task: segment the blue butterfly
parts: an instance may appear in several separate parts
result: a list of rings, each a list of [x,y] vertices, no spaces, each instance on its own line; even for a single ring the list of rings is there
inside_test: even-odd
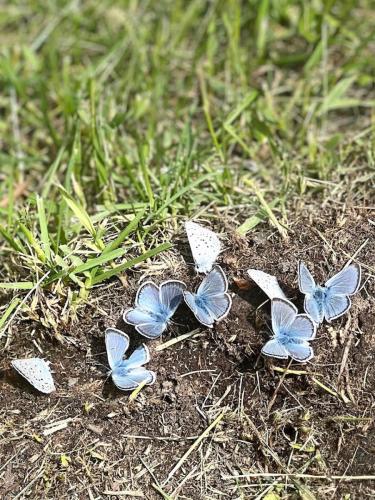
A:
[[[305,310],[317,324],[321,323],[324,318],[329,322],[337,318],[347,312],[351,306],[351,301],[349,296],[354,294],[358,291],[361,280],[361,267],[357,264],[346,265],[342,270],[327,281],[324,286],[316,285],[314,279],[303,262],[300,262],[298,271],[299,289],[305,295],[304,306]]]
[[[133,390],[142,383],[149,385],[154,383],[156,379],[156,374],[152,371],[145,369],[142,365],[150,361],[149,349],[143,344],[133,352],[128,359],[124,360],[123,357],[129,346],[129,337],[122,331],[112,328],[108,328],[105,333],[105,339],[108,361],[110,368],[110,372],[113,381],[118,388],[122,390]]]
[[[272,330],[275,336],[266,343],[262,349],[262,353],[266,355],[281,359],[286,359],[290,357],[295,360],[301,362],[305,362],[309,360],[313,357],[313,350],[308,341],[314,339],[316,334],[316,325],[308,315],[304,314],[298,314],[297,308],[290,301],[283,299],[277,298],[272,300],[271,305]]]
[[[215,321],[219,321],[228,315],[232,304],[231,298],[227,292],[228,288],[228,281],[223,271],[220,266],[216,265],[203,280],[195,294],[187,291],[183,293],[185,301],[194,314],[198,321],[206,326],[212,328]]]
[[[182,281],[171,280],[162,283],[159,287],[150,281],[143,284],[138,290],[135,301],[135,308],[128,309],[124,313],[123,318],[126,323],[133,325],[140,334],[150,339],[154,339],[160,336],[166,329],[170,320],[179,306],[183,299],[183,292],[186,286]]]

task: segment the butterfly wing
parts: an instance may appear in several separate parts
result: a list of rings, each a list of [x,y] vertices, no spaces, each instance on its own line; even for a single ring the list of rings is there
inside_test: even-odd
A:
[[[292,339],[296,339],[296,341],[306,341],[314,339],[316,335],[316,325],[312,319],[308,315],[304,314],[298,314],[293,322],[290,326],[288,330],[289,337]]]
[[[351,306],[351,301],[349,297],[345,295],[334,295],[329,293],[326,298],[324,304],[324,315],[327,321],[330,322],[335,319],[339,317],[349,310]]]
[[[135,350],[123,364],[128,368],[126,369],[132,369],[140,367],[145,364],[149,362],[150,358],[150,355],[149,350],[146,345],[143,344]]]
[[[112,379],[116,386],[121,390],[132,390],[138,387],[141,383],[145,383],[146,385],[150,385],[154,383],[156,379],[156,374],[153,372],[142,367],[138,367],[130,370],[127,369],[122,366],[118,366],[112,373]]]
[[[175,280],[171,280],[161,283],[159,291],[159,299],[161,303],[165,308],[168,311],[167,316],[169,320],[175,312],[183,299],[183,292],[186,288],[185,283]]]
[[[48,363],[44,359],[38,358],[30,358],[26,359],[21,359],[13,360],[11,363],[14,369],[31,384],[34,388],[43,393],[48,394],[56,390],[51,372]]]
[[[287,299],[285,294],[280,287],[276,277],[259,270],[253,269],[249,269],[247,272],[249,276],[262,290],[271,300],[276,298]]]
[[[184,291],[184,299],[186,303],[193,313],[198,321],[207,327],[212,328],[214,323],[214,318],[206,307],[199,306],[197,302],[197,295],[187,291]]]
[[[220,266],[216,265],[202,281],[199,287],[198,286],[197,294],[201,296],[213,296],[225,293],[228,289],[228,282],[226,276],[224,272]]]
[[[323,320],[324,316],[324,306],[323,302],[319,302],[311,295],[306,295],[304,301],[304,309],[307,314],[311,317],[316,324],[320,324]]]
[[[314,355],[312,347],[306,342],[289,342],[286,346],[289,356],[296,361],[301,362],[306,362],[310,360]]]
[[[360,285],[361,279],[361,267],[357,264],[351,264],[346,266],[338,273],[331,278],[326,282],[325,287],[328,288],[331,295],[352,295],[356,293]]]
[[[113,328],[108,328],[105,332],[105,341],[108,360],[109,365],[112,371],[123,359],[125,353],[129,346],[129,338],[127,334],[117,329]]]
[[[261,350],[262,354],[280,359],[287,359],[288,357],[288,352],[285,348],[279,341],[277,338],[273,338],[266,343]]]
[[[274,333],[276,336],[285,331],[288,330],[294,321],[297,315],[297,310],[295,306],[290,301],[278,298],[272,300],[271,307],[272,328]]]
[[[159,287],[152,282],[153,281],[148,281],[141,285],[138,290],[136,295],[135,302],[136,307],[146,312],[152,312],[157,311],[160,306],[159,291]]]
[[[196,266],[196,270],[199,272],[206,273],[211,270],[221,250],[221,244],[219,239],[215,233],[208,229],[203,227],[196,223],[189,221],[185,223],[185,228],[191,250]]]
[[[314,279],[306,266],[303,262],[299,262],[298,271],[298,282],[300,291],[305,294],[313,294],[316,288],[316,284]]]

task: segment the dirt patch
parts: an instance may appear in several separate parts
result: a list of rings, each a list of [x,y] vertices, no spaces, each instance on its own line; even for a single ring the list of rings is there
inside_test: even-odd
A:
[[[283,497],[313,493],[318,498],[341,498],[350,492],[352,498],[365,498],[375,494],[375,481],[346,478],[375,475],[375,441],[373,431],[375,373],[374,360],[375,332],[374,227],[366,212],[325,208],[312,220],[307,210],[293,221],[289,240],[285,241],[275,232],[264,226],[246,240],[229,234],[221,262],[230,280],[233,305],[230,315],[212,330],[202,328],[186,308],[181,307],[169,331],[160,340],[147,342],[151,352],[150,368],[158,373],[155,385],[144,389],[135,401],[129,402],[129,394],[117,391],[106,377],[107,365],[103,338],[105,327],[117,325],[131,335],[132,348],[145,340],[120,320],[123,309],[132,304],[137,287],[138,275],[129,276],[129,287],[125,289],[117,280],[94,291],[88,305],[80,311],[79,321],[62,332],[66,339],[65,345],[40,339],[39,325],[20,321],[13,330],[14,339],[2,359],[1,393],[0,498],[12,498],[26,488],[19,498],[131,498],[138,494],[150,499],[163,497],[160,492],[184,499],[252,498],[263,492],[273,491]],[[363,288],[355,298],[349,314],[329,325],[322,325],[313,344],[317,356],[307,365],[292,363],[289,368],[297,373],[287,374],[280,383],[286,363],[261,357],[260,350],[270,334],[269,303],[255,285],[236,287],[248,267],[258,268],[275,275],[288,296],[302,309],[303,298],[298,291],[296,270],[298,260],[303,259],[319,281],[323,282],[352,256],[362,246],[357,259],[363,266]],[[33,339],[43,347],[45,357],[51,361],[58,391],[50,397],[43,397],[31,389],[8,368],[11,358],[38,354]],[[181,258],[166,269],[152,269],[156,281],[172,278],[185,280],[192,287],[199,282],[191,266],[186,266]],[[192,451],[173,473],[176,464],[209,426],[223,413],[222,419]],[[191,337],[162,350],[158,350],[165,341],[196,330]],[[179,241],[177,245],[183,256],[188,254],[185,243]]]

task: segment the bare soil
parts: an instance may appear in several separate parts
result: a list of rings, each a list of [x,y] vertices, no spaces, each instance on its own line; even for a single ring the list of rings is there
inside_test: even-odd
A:
[[[79,310],[79,321],[62,329],[64,344],[51,339],[38,322],[20,321],[13,326],[13,339],[1,360],[0,423],[0,495],[1,499],[26,498],[92,499],[155,498],[179,498],[184,499],[255,498],[259,495],[274,492],[273,498],[342,498],[349,493],[351,499],[375,498],[375,481],[357,476],[375,476],[374,398],[375,378],[375,279],[375,228],[367,210],[321,208],[318,215],[308,207],[293,221],[288,241],[267,225],[261,226],[246,240],[227,231],[226,249],[219,260],[230,279],[233,307],[228,317],[211,330],[201,327],[184,306],[180,308],[169,331],[157,341],[146,341],[121,320],[122,310],[132,305],[141,274],[128,274],[128,288],[116,280],[93,291],[87,304]],[[339,270],[363,245],[355,259],[363,265],[363,288],[353,299],[353,306],[348,314],[332,323],[322,325],[314,342],[315,358],[306,365],[291,363],[288,375],[283,371],[290,363],[263,358],[259,352],[270,334],[269,301],[258,288],[246,280],[246,268],[258,268],[275,275],[288,296],[302,310],[303,299],[297,287],[297,262],[302,258],[320,283]],[[129,394],[117,390],[106,376],[107,366],[104,344],[104,329],[116,325],[131,335],[133,347],[145,341],[152,352],[148,367],[157,373],[156,384],[142,389],[135,401],[129,401]],[[50,361],[58,391],[49,397],[37,393],[8,367],[12,358],[39,355],[36,343],[42,347],[44,357]],[[179,255],[189,256],[186,241],[178,241],[170,266],[151,267],[149,276],[159,282],[169,278],[185,280],[192,289],[201,280]],[[194,331],[192,336],[161,350],[157,349],[166,341]],[[220,422],[196,442],[213,421],[222,414]],[[177,463],[194,443],[194,448],[172,475]]]

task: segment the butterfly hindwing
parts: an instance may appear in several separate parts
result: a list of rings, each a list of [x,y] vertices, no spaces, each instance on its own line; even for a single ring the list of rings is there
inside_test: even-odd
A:
[[[351,306],[351,301],[349,296],[343,295],[334,295],[329,294],[326,298],[324,304],[324,313],[325,319],[329,322],[339,317],[349,310]]]
[[[136,389],[139,385],[143,383],[147,385],[152,385],[155,381],[156,377],[155,373],[142,367],[138,367],[128,371],[127,367],[119,366],[112,373],[112,377],[113,381],[117,387],[121,390],[131,390]]]

